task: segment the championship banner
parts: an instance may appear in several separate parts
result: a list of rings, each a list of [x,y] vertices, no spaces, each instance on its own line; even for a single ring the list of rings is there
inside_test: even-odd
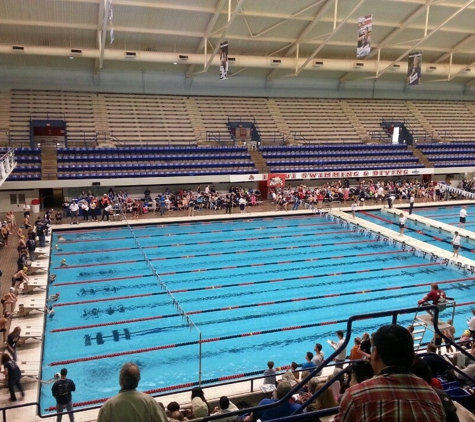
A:
[[[408,56],[408,68],[407,85],[417,85],[421,84],[421,74],[422,56],[422,52],[413,53]]]
[[[284,187],[285,185],[286,178],[286,174],[268,174],[267,185],[267,186],[272,187]]]
[[[357,47],[357,58],[365,57],[369,55],[371,51],[371,38],[373,19],[373,15],[358,17]]]
[[[221,49],[220,58],[220,80],[224,80],[227,79],[228,73],[228,42],[226,41],[220,44]]]

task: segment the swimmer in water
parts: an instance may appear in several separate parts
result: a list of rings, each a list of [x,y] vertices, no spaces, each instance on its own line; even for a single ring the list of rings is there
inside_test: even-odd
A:
[[[66,261],[66,259],[62,259],[60,263],[60,266],[63,267],[68,265]]]
[[[54,302],[58,300],[60,296],[60,293],[59,292],[49,296],[47,300],[50,302]]]

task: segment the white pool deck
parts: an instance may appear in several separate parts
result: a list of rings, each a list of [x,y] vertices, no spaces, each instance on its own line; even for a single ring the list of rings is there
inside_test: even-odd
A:
[[[151,218],[137,220],[129,219],[130,226],[137,225],[183,222],[244,219],[255,218],[298,215],[308,215],[310,211],[305,209],[296,211],[258,212],[235,213],[230,215],[222,214],[202,216],[198,213],[193,217],[170,217],[162,218],[157,214],[152,214]],[[383,236],[405,242],[409,246],[452,260],[452,253],[437,247],[425,243],[407,236],[399,236],[398,232],[385,228],[357,217],[353,219],[351,215],[345,212],[351,211],[350,207],[341,207],[337,204],[333,204],[331,213],[347,221],[358,225],[371,231],[378,232]],[[21,368],[31,374],[35,369],[40,367],[41,353],[41,341],[33,337],[18,349],[18,359]],[[12,322],[12,327],[20,325],[23,333],[33,333],[41,338],[44,328],[44,311],[33,310],[24,318],[15,317]],[[231,397],[250,392],[251,381],[242,381],[231,385],[215,387],[206,387],[205,393],[208,400],[218,399],[222,394]],[[41,253],[33,265],[37,270],[30,277],[31,281],[39,286],[47,284],[50,248],[41,248]],[[55,421],[55,418],[41,418],[37,416],[35,407],[25,407],[27,408],[7,410],[7,421],[12,422]],[[408,219],[416,219],[422,223],[434,226],[434,221],[417,215],[417,207],[440,206],[454,206],[471,203],[467,201],[452,201],[450,202],[416,204],[412,216],[397,208],[385,212],[398,214],[404,212]],[[110,221],[108,222],[89,222],[76,225],[63,224],[52,226],[53,230],[81,229],[124,226],[126,221]],[[25,399],[16,404],[36,402],[38,397],[38,381],[33,377],[24,377],[22,382],[26,395]],[[46,291],[40,287],[27,294],[19,293],[19,303],[29,304],[34,302],[43,306],[46,300]],[[156,399],[166,405],[173,400],[185,406],[190,400],[190,393],[175,393]],[[76,413],[75,418],[76,422],[96,421],[98,409]],[[4,394],[0,396],[0,407],[8,406],[8,390],[4,389]],[[451,226],[435,223],[436,227],[452,233],[459,228]],[[464,264],[475,266],[475,262],[462,256],[457,260]],[[459,230],[461,235],[475,239],[475,233],[467,230]],[[358,210],[380,210],[382,206],[363,206]],[[254,391],[260,391],[260,382],[254,382]],[[330,374],[333,369],[327,368],[323,374]],[[68,417],[64,415],[62,420],[67,421]],[[88,388],[94,388],[93,381]],[[71,378],[74,379],[74,373],[70,373]],[[117,389],[119,391],[117,373]],[[57,345],[63,347],[68,345]]]

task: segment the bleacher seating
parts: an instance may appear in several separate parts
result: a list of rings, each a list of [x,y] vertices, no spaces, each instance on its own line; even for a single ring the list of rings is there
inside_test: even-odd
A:
[[[218,135],[221,141],[230,142],[232,141],[227,125],[228,117],[235,118],[240,118],[244,121],[251,121],[255,119],[258,129],[262,136],[279,132],[278,128],[269,109],[265,98],[217,97],[192,97],[188,100],[193,104],[193,109],[196,110],[197,118],[201,121],[202,129],[207,132],[211,132]]]
[[[467,103],[459,101],[413,101],[414,104],[427,121],[428,121],[437,133],[440,139],[455,141],[475,140],[474,130],[475,126],[475,117],[471,107]]]
[[[122,143],[130,145],[183,145],[195,143],[196,139],[187,108],[185,102],[185,97],[176,96],[143,95],[135,94],[101,94],[107,115],[108,129],[113,132],[113,136]]]
[[[6,181],[20,181],[41,180],[41,150],[37,148],[33,149],[29,148],[15,148],[15,158],[18,163]],[[0,149],[0,154],[6,153],[7,149],[4,148]]]
[[[99,178],[145,177],[155,177],[234,174],[249,174],[257,172],[247,150],[241,147],[200,147],[189,146],[185,147],[130,147],[108,148],[58,148],[58,179]]]
[[[289,172],[326,171],[369,168],[373,169],[398,168],[411,168],[424,167],[405,145],[375,145],[355,144],[353,145],[335,145],[319,146],[315,145],[293,146],[269,146],[261,148],[262,154],[266,160],[271,172]]]
[[[398,120],[407,122],[415,138],[422,138],[427,131],[422,124],[412,112],[405,101],[397,100],[369,100],[345,100],[368,134],[371,132],[381,134],[382,138],[390,138],[381,126],[382,119],[398,121]]]
[[[354,142],[360,141],[361,139],[354,127],[343,110],[338,100],[304,99],[290,98],[292,99],[278,98],[275,101],[291,132],[296,133],[295,137],[297,141],[302,140],[307,143],[330,142],[340,143],[345,141]]]
[[[417,146],[434,166],[435,167],[473,167],[475,162],[475,142],[447,142],[445,143],[430,143],[418,144]]]
[[[67,126],[68,140],[72,142],[77,141],[79,142],[83,140],[84,132],[95,132],[95,116],[92,103],[92,98],[93,94],[89,93],[54,91],[12,90],[11,94],[10,115],[10,134],[13,139],[18,142],[30,142],[30,118],[35,119],[63,119],[67,121]]]

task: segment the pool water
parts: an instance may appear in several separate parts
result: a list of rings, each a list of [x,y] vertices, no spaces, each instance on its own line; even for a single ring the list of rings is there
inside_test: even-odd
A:
[[[264,371],[268,360],[273,360],[277,368],[295,362],[304,363],[306,351],[313,351],[314,343],[321,342],[327,357],[332,351],[325,340],[336,339],[335,330],[346,328],[346,319],[351,315],[413,306],[430,288],[423,283],[439,282],[460,303],[475,292],[474,278],[382,243],[319,216],[250,219],[231,221],[139,226],[124,228],[54,232],[50,272],[58,275],[48,294],[60,292],[60,300],[55,303],[55,315],[47,318],[41,378],[49,379],[64,366],[77,385],[73,401],[82,407],[117,393],[119,369],[126,360],[136,362],[142,369],[141,390],[159,391],[198,381],[201,331],[201,379],[214,384],[225,377]],[[358,321],[354,336],[373,331],[390,320]],[[50,384],[41,387],[41,407],[47,409],[54,405]],[[469,304],[457,307],[457,314],[466,315],[470,312]],[[454,321],[458,333],[465,328],[465,318]],[[400,321],[410,325],[412,318]],[[59,266],[64,258],[68,266]]]
[[[452,243],[453,235],[443,230],[438,229],[434,227],[428,227],[426,224],[408,219],[406,219],[404,235],[417,239],[432,245],[451,252],[453,251]],[[381,211],[359,211],[358,217],[398,232],[399,215],[387,213]],[[446,215],[454,213],[444,213],[445,209],[440,212],[435,208],[431,210],[424,209],[425,217],[432,218],[431,216],[437,216],[434,221],[442,222],[453,225],[458,226],[458,210],[455,224],[452,217]],[[466,239],[464,236],[461,242],[460,255],[475,260],[475,241]],[[424,215],[417,210],[413,214],[414,218],[418,215]],[[469,229],[468,223],[465,228]]]

